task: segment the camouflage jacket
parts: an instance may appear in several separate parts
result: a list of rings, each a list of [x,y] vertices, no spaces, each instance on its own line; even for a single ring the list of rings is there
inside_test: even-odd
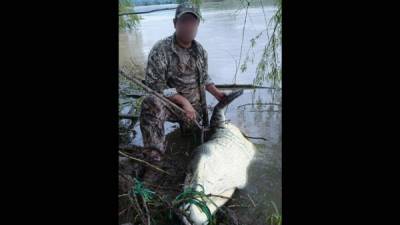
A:
[[[200,85],[203,89],[208,84],[212,84],[213,83],[208,74],[208,69],[207,52],[195,39],[190,49],[183,49],[176,44],[175,33],[173,35],[159,41],[154,45],[149,54],[147,63],[145,81],[148,86],[154,90],[168,97],[178,93],[187,98],[197,111],[201,114],[200,92],[199,91],[198,79],[200,78]]]

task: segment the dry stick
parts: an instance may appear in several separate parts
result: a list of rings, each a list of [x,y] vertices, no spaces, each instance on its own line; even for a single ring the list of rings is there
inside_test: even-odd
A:
[[[136,220],[139,215],[138,213],[134,218],[133,222],[134,220],[136,223]]]
[[[243,131],[241,131],[242,134],[245,138],[250,139],[261,139],[265,141],[267,141],[267,139],[262,137],[255,137],[249,136]]]
[[[121,211],[120,211],[118,215],[120,216],[126,211],[132,207],[131,205],[129,206],[125,209]]]
[[[260,139],[266,141],[268,140],[266,138],[258,137],[246,136],[248,135],[243,134],[244,137],[248,139]]]
[[[264,8],[262,1],[263,0],[260,0],[262,10],[264,17],[264,18],[266,25],[267,29],[268,28],[268,24],[265,13]]]
[[[141,196],[144,207],[146,212],[147,218],[147,225],[150,225],[151,224],[150,220],[151,216],[150,218],[150,212],[148,208],[145,200],[143,196]]]
[[[248,197],[252,203],[255,208],[256,206],[254,202],[249,194],[247,194]]]
[[[128,176],[122,173],[123,172],[117,171],[119,172],[119,176],[120,174],[122,178],[123,177],[126,181],[130,182],[131,181],[127,178],[125,177]]]
[[[173,113],[179,118],[181,117],[179,114],[178,116],[174,110],[175,109],[186,115],[184,110],[180,107],[159,93],[153,90],[142,83],[142,82],[135,78],[131,77],[126,74],[121,70],[118,72],[127,79],[133,82],[142,88],[149,93],[154,95],[166,103],[168,103],[166,105],[171,111]],[[203,128],[196,120],[192,120],[198,128],[202,130]],[[198,117],[200,116],[198,115],[197,115]]]
[[[210,197],[216,197],[223,198],[231,200],[234,198],[232,198],[220,195],[208,194],[205,196]]]
[[[143,224],[145,224],[145,217],[144,219],[143,213],[138,202],[137,198],[135,194],[133,194],[134,200],[134,207],[137,211],[139,215],[141,218]],[[129,196],[130,199],[133,199],[131,198],[133,197]]]
[[[131,159],[145,164],[155,169],[168,175],[170,175],[169,173],[155,166],[150,163],[140,159],[133,157],[130,156],[120,151],[119,152],[120,154],[126,157]]]
[[[128,194],[120,194],[122,195],[118,195],[118,198],[130,195]]]

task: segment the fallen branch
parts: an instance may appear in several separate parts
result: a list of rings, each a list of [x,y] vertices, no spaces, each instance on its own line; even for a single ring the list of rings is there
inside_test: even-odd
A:
[[[130,156],[120,151],[119,150],[119,154],[120,154],[126,157],[136,161],[147,165],[155,169],[168,175],[170,175],[169,173],[157,167],[150,163],[140,159]]]
[[[210,197],[217,197],[227,199],[232,200],[232,198],[220,195],[208,194],[205,196]]]
[[[122,195],[118,195],[118,198],[130,195],[128,194],[120,194]]]
[[[247,195],[254,207],[256,207],[256,205],[253,200],[249,194],[247,194]]]
[[[267,141],[267,139],[262,137],[256,137],[248,136],[243,134],[244,137],[248,139],[260,139],[266,141]]]
[[[119,212],[118,215],[120,216],[126,211],[132,207],[132,205],[129,206],[125,209]]]
[[[267,139],[262,137],[255,137],[249,136],[243,131],[241,131],[242,134],[245,138],[250,139],[261,139],[265,141],[267,141]]]
[[[139,215],[141,219],[143,224],[145,224],[145,220],[146,221],[143,215],[143,211],[142,211],[137,199],[136,194],[133,193],[133,199],[131,195],[129,195],[129,198],[132,204],[138,213],[138,215]]]
[[[148,208],[145,200],[143,196],[141,196],[144,207],[146,212],[147,218],[147,225],[150,225],[151,224],[150,220],[151,216],[150,218],[150,212]]]

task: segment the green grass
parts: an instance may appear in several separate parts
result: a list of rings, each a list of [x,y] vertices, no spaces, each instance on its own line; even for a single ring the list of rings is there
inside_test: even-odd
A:
[[[271,216],[268,217],[266,222],[268,222],[265,224],[270,225],[281,225],[282,223],[282,216],[279,211],[276,205],[273,201],[271,201],[271,205],[273,206],[274,211],[271,215]]]

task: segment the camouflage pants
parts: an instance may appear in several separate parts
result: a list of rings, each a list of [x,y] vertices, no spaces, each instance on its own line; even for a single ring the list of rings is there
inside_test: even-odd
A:
[[[140,127],[143,139],[143,142],[145,149],[155,149],[161,152],[162,154],[165,153],[166,148],[165,143],[165,137],[164,124],[166,121],[173,122],[179,122],[182,127],[184,121],[178,118],[166,107],[166,103],[161,100],[157,97],[153,95],[150,95],[145,97],[142,103],[141,109],[140,120]],[[182,128],[187,131],[193,128],[185,126]]]

